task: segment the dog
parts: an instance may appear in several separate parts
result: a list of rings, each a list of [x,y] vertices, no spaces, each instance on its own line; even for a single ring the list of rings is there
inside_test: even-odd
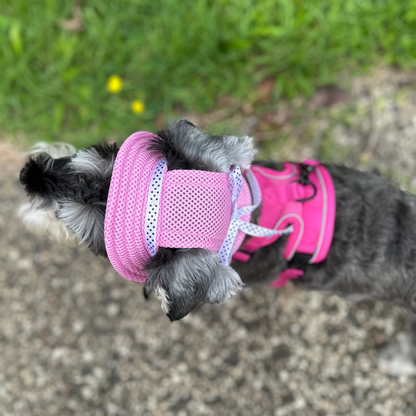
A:
[[[314,290],[355,300],[381,300],[391,302],[409,311],[412,316],[416,313],[416,196],[403,191],[396,185],[374,173],[365,173],[352,168],[330,164],[322,164],[332,179],[336,201],[332,238],[325,260],[316,263],[306,262],[294,266],[284,253],[292,230],[287,227],[268,244],[251,253],[248,261],[233,261],[229,264],[221,264],[215,251],[199,246],[159,246],[153,255],[147,255],[142,267],[145,273],[137,278],[127,277],[144,283],[144,296],[154,293],[162,300],[162,309],[172,321],[182,319],[199,303],[223,303],[244,286],[271,285],[280,273],[292,267],[301,269],[301,273],[291,280],[296,287],[306,290]],[[40,145],[32,151],[30,159],[20,173],[20,180],[31,201],[21,209],[21,216],[28,229],[35,233],[49,235],[61,244],[87,246],[94,254],[109,257],[106,236],[108,201],[114,168],[120,149],[117,145],[104,144],[77,151],[69,145],[54,146]],[[179,120],[153,136],[146,150],[159,154],[166,161],[166,171],[210,172],[227,175],[235,165],[246,171],[252,165],[280,172],[285,169],[285,164],[272,161],[252,161],[256,153],[251,137],[215,136],[203,131],[186,120]],[[258,224],[262,208],[262,203],[250,212],[250,224]],[[251,237],[242,233],[244,238],[238,241],[240,249]]]

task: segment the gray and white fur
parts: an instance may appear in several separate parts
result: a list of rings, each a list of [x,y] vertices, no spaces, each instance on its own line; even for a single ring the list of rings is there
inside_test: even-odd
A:
[[[71,247],[76,247],[80,243],[79,238],[64,225],[55,214],[57,207],[56,203],[45,205],[44,198],[32,195],[31,202],[25,204],[21,206],[18,213],[26,227],[31,233],[41,236],[47,236],[59,243]],[[47,154],[50,158],[50,162],[55,159],[73,156],[76,152],[75,146],[65,143],[59,143],[51,144],[39,141],[27,155],[33,159],[42,154]]]
[[[73,149],[64,154],[57,154],[54,148],[41,144],[21,172],[20,179],[31,199],[31,216],[42,222],[45,231],[59,223],[62,229],[67,231],[67,235],[55,235],[55,240],[68,245],[74,242],[86,246],[96,254],[106,257],[104,237],[104,222],[106,205],[113,166],[118,150],[118,146],[102,145],[80,150],[74,154],[69,154]],[[218,254],[206,249],[178,249],[160,248],[147,265],[148,277],[144,286],[144,296],[154,293],[160,298],[163,310],[172,321],[181,319],[189,313],[200,302],[215,304],[224,302],[242,288],[243,284],[237,272],[228,266],[223,266],[219,261]],[[168,169],[190,169],[205,170],[226,173],[236,164],[248,169],[256,152],[251,137],[221,136],[214,136],[202,131],[184,119],[169,126],[154,138],[151,147],[161,153],[167,161]],[[24,222],[29,226],[28,216],[24,216]],[[31,226],[31,231],[39,231]]]
[[[416,316],[416,196],[404,192],[396,185],[375,174],[361,172],[356,169],[326,164],[334,183],[337,203],[334,237],[327,259],[323,263],[305,266],[305,274],[292,282],[296,287],[357,299],[367,298],[389,301],[403,307]],[[113,164],[118,150],[116,146],[97,146],[77,152],[74,156],[49,160],[52,156],[35,156],[22,170],[21,179],[40,216],[45,209],[54,212],[54,218],[48,217],[53,223],[58,217],[71,235],[90,248],[94,253],[106,256],[103,229],[106,202]],[[217,254],[204,249],[178,249],[160,248],[147,265],[149,276],[144,287],[145,296],[154,291],[161,299],[163,309],[172,321],[186,316],[199,302],[219,303],[227,300],[243,285],[268,284],[288,265],[282,254],[287,240],[283,236],[270,245],[259,249],[246,264],[233,263],[233,270],[220,265]],[[255,155],[251,138],[230,136],[212,136],[183,119],[158,132],[151,146],[165,157],[169,169],[193,169],[228,173],[231,166],[237,164],[246,169]],[[283,167],[277,162],[255,162],[279,170]],[[253,214],[253,223],[258,217],[258,211]]]

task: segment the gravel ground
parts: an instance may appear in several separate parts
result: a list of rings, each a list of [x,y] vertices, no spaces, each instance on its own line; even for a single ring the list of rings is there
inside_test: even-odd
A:
[[[224,305],[216,307],[205,305],[182,321],[171,324],[161,311],[157,299],[146,302],[141,295],[141,286],[118,277],[107,262],[84,250],[60,248],[48,240],[29,235],[16,218],[16,209],[25,198],[16,178],[22,162],[16,149],[5,143],[0,143],[0,335],[0,415],[51,415],[167,415],[317,416],[332,415],[416,415],[416,378],[405,376],[394,378],[381,373],[378,364],[378,352],[409,327],[408,319],[405,313],[395,307],[381,303],[354,303],[331,297],[297,291],[291,286],[278,290],[263,288],[245,291]],[[331,122],[322,118],[315,121],[316,134],[304,151],[306,157],[320,148],[327,134],[332,134],[337,157],[342,149],[347,149],[347,163],[358,165],[388,167],[396,179],[406,178],[403,186],[416,186],[416,132],[414,75],[382,71],[378,75],[357,81],[350,91],[351,100],[363,111],[349,125],[330,130]],[[383,105],[373,106],[374,98],[383,100]],[[368,110],[373,118],[364,126]]]

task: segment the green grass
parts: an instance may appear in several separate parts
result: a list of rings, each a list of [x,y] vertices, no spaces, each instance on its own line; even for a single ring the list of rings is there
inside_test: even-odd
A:
[[[311,95],[317,86],[336,82],[341,71],[351,73],[365,69],[376,63],[395,64],[405,68],[416,67],[416,0],[99,0],[82,1],[82,12],[85,29],[77,34],[61,29],[59,20],[71,18],[71,2],[60,0],[2,0],[0,7],[0,129],[11,135],[22,130],[30,140],[69,140],[79,144],[91,143],[100,138],[125,138],[129,133],[141,129],[155,129],[155,120],[175,119],[182,111],[202,112],[216,106],[216,98],[223,96],[232,96],[244,102],[253,100],[253,86],[269,76],[276,79],[273,101],[298,95]],[[124,86],[120,94],[110,94],[106,89],[107,78],[115,74],[123,78]],[[133,114],[129,106],[135,98],[145,102],[146,109],[141,115]]]

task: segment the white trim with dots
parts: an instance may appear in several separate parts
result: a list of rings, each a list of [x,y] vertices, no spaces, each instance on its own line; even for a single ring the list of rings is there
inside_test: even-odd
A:
[[[147,246],[151,255],[153,256],[157,253],[156,240],[156,234],[161,194],[163,177],[164,173],[166,170],[166,159],[161,159],[157,164],[153,172],[150,183],[147,204],[145,222],[145,237]]]

